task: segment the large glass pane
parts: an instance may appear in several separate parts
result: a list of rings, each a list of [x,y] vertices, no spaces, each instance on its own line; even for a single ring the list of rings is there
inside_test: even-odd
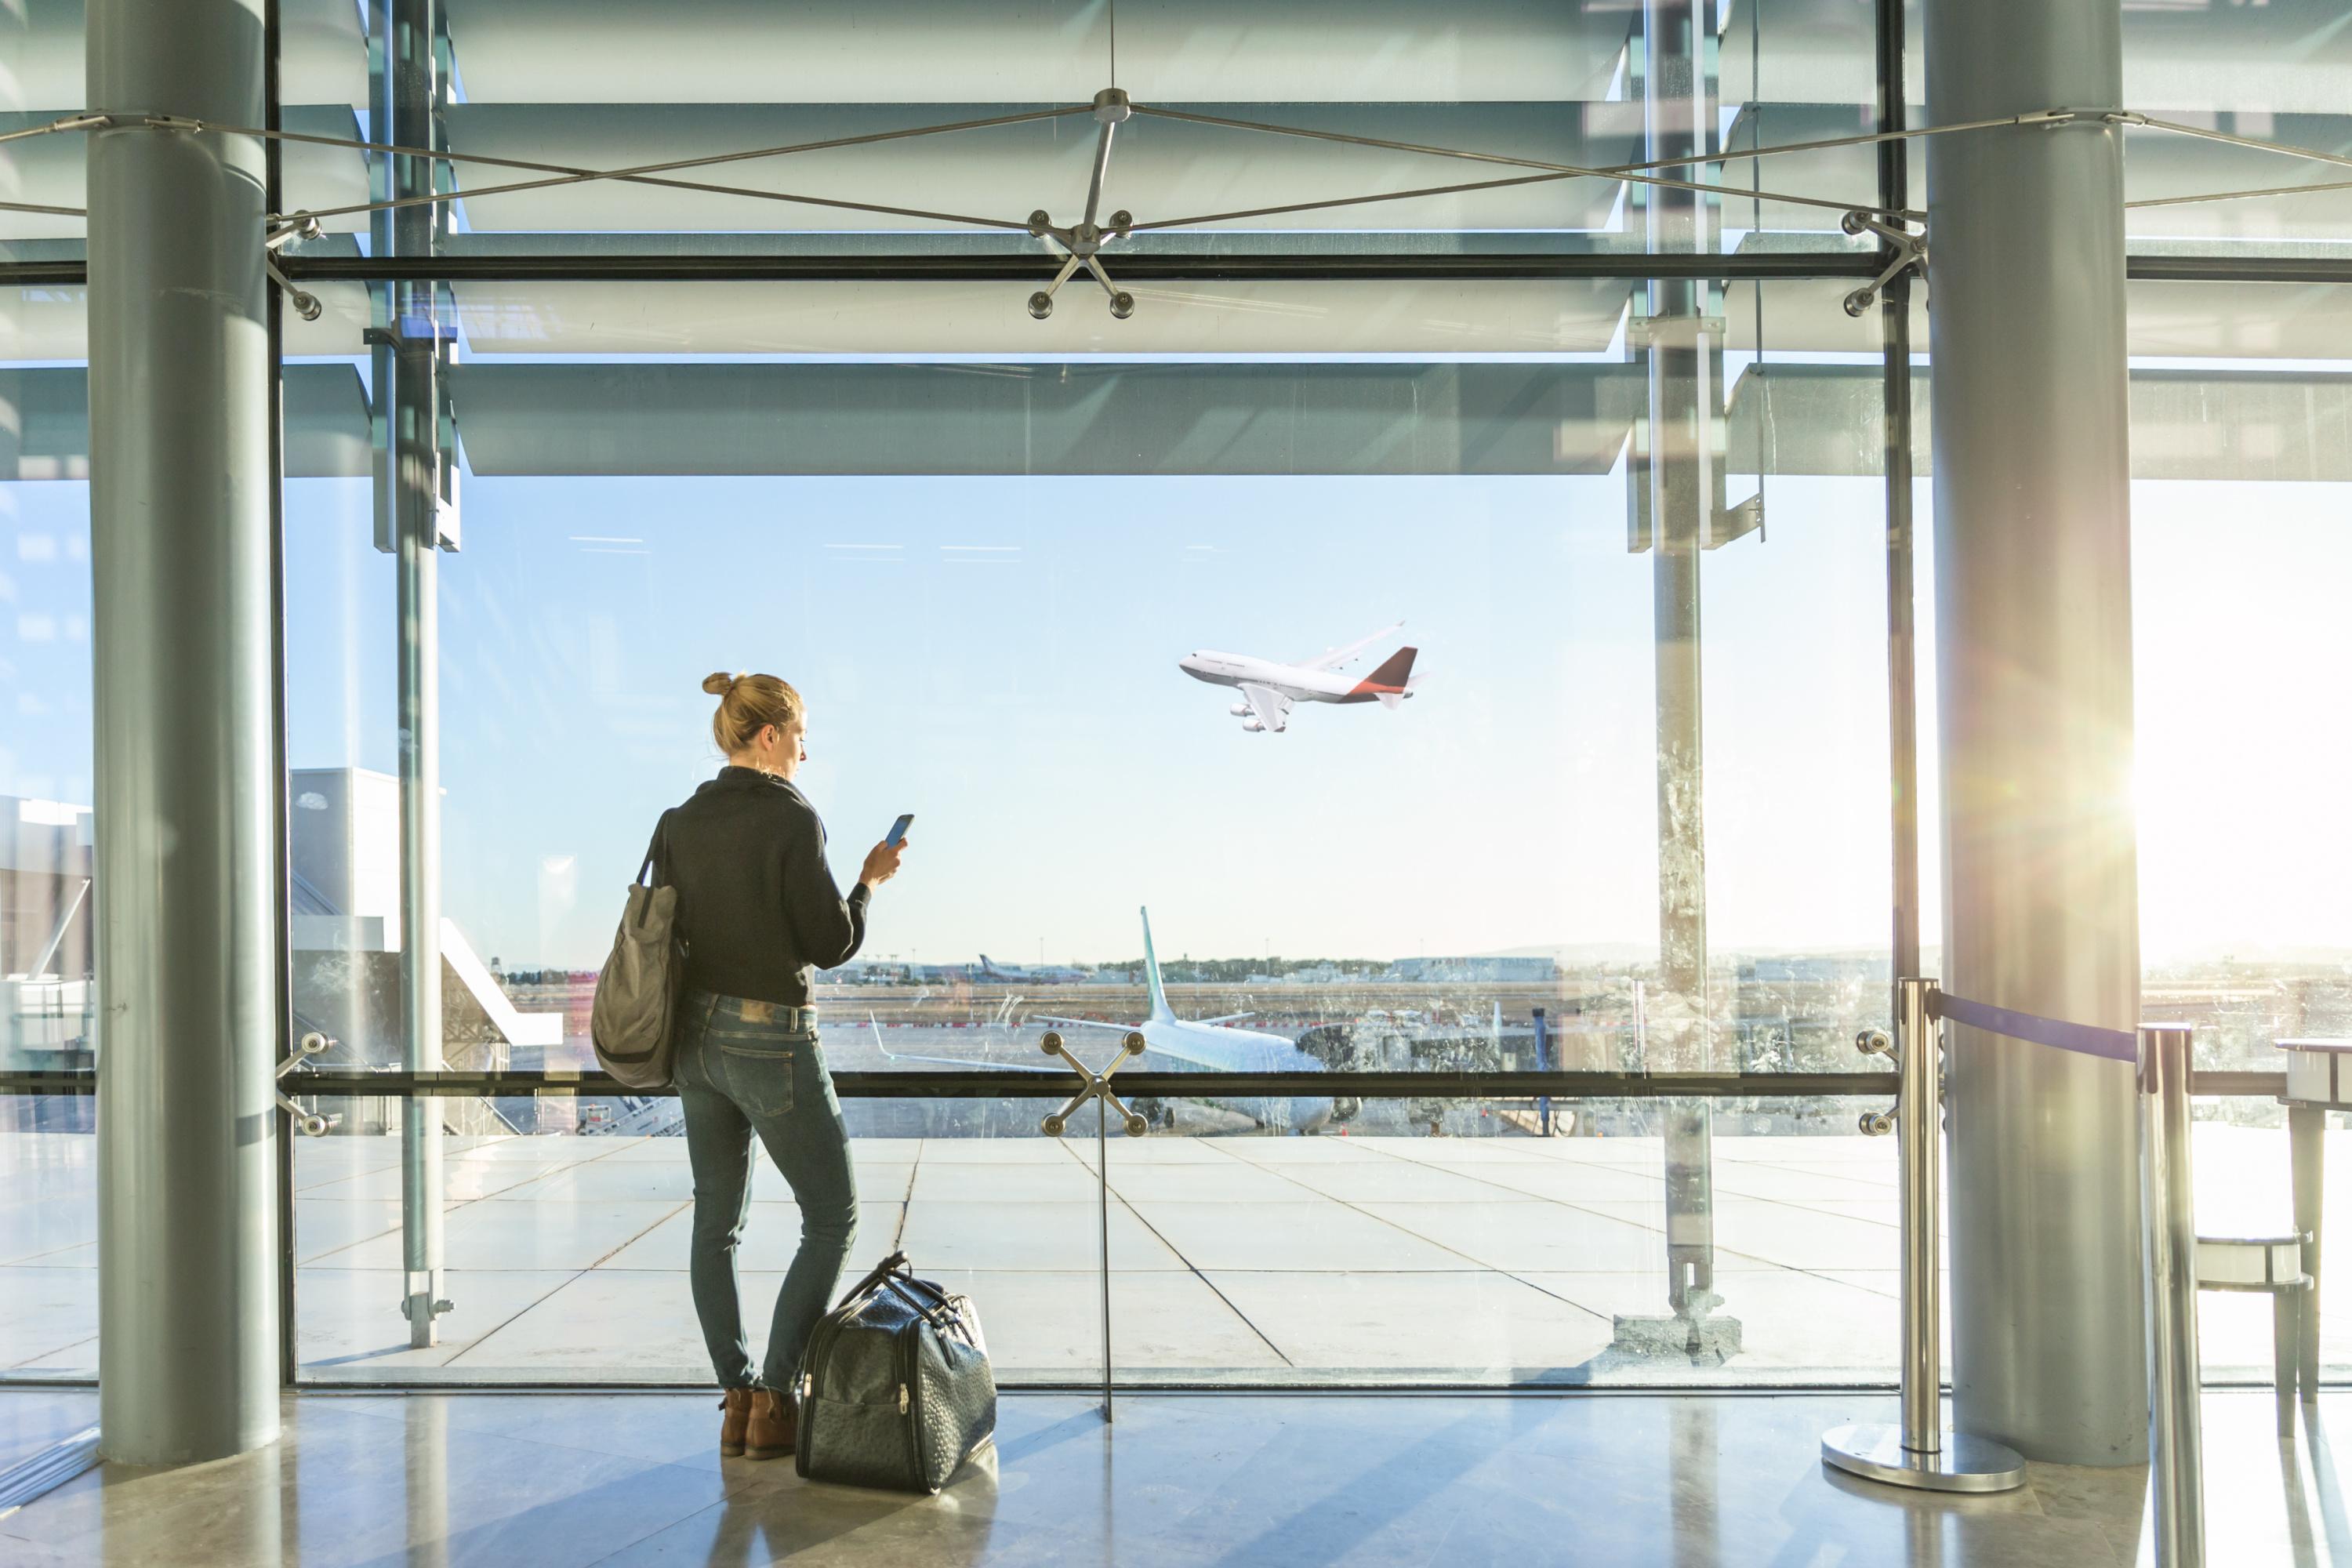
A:
[[[89,1095],[0,1096],[0,1381],[92,1378],[98,1371],[95,1139]]]
[[[2352,671],[2352,641],[2330,606],[2352,575],[2352,553],[2336,524],[2352,479],[2352,450],[2340,405],[2344,357],[2332,321],[2346,291],[2327,287],[2135,283],[2130,289],[2134,644],[2142,1016],[2191,1025],[2200,1069],[2284,1071],[2281,1038],[2352,1036],[2352,908],[2335,872],[2352,859],[2352,839],[2320,780],[2339,762],[2333,729],[2312,721],[2310,696]],[[2207,1234],[2284,1235],[2294,1232],[2284,1111],[2269,1096],[2199,1101],[2198,1220]],[[1923,783],[1936,787],[1930,395],[1924,374],[1916,390]],[[2268,1376],[2269,1297],[2209,1293],[2201,1309],[2208,1374]],[[1937,972],[1940,904],[1932,833],[1927,835],[1928,971]],[[2323,1352],[2338,1367],[2352,1352],[2342,1315],[2324,1299]],[[1930,792],[1922,807],[1931,824],[1939,806]]]
[[[79,291],[0,289],[0,419],[10,434],[0,448],[0,705],[6,718],[0,725],[0,1066],[41,1070],[88,1067],[91,1058],[93,944],[91,616],[86,376]]]
[[[1122,1384],[1538,1384],[1886,1381],[1895,1363],[1891,1144],[1852,1134],[1854,1105],[1824,1105],[1846,1134],[1780,1137],[1776,1107],[1726,1108],[1717,1214],[1725,1292],[1741,1314],[1746,1345],[1724,1362],[1638,1353],[1630,1321],[1662,1310],[1665,1210],[1655,1102],[1592,1103],[1570,1118],[1585,1136],[1534,1139],[1475,1103],[1447,1119],[1488,1136],[1114,1138],[1109,1144],[1113,1353]],[[399,1139],[380,1134],[389,1101],[323,1099],[337,1132],[297,1145],[296,1217],[305,1377],[323,1383],[572,1381],[698,1384],[709,1376],[686,1279],[691,1189],[683,1139],[614,1132],[587,1118],[572,1136],[449,1138],[446,1149],[448,1298],[437,1346],[412,1350],[396,1308],[402,1260]],[[923,1271],[979,1301],[999,1378],[1011,1384],[1087,1383],[1100,1376],[1099,1197],[1090,1126],[1059,1141],[1036,1134],[1042,1102],[848,1100],[862,1224],[853,1264],[903,1247]],[[754,1353],[798,1230],[789,1190],[761,1161],[739,1267]]]
[[[785,355],[791,326],[758,316],[758,291],[728,285],[459,286],[450,302],[436,596],[444,940],[455,947],[444,991],[483,1020],[514,1002],[548,1066],[582,1062],[584,983],[654,816],[714,765],[701,675],[756,664],[799,681],[818,720],[807,784],[847,844],[916,809],[920,870],[889,891],[841,999],[883,1025],[1015,1025],[1033,1014],[1134,1023],[1149,1007],[1138,906],[1155,907],[1164,978],[1180,1016],[1252,1017],[1339,1065],[1654,1067],[1648,1032],[1701,1006],[1722,1038],[1688,1068],[1845,1068],[1853,1028],[1883,1019],[1887,909],[1883,560],[1875,374],[1833,288],[1698,289],[1685,301],[1622,284],[1448,286],[1377,330],[1423,346],[1447,311],[1457,348],[1521,343],[1511,312],[1552,294],[1552,353],[1338,358],[1295,344],[1286,358],[1044,363]],[[320,973],[396,970],[401,873],[392,504],[359,443],[380,363],[318,358],[290,367],[288,574],[298,952],[333,953]],[[1252,699],[1238,678],[1182,667],[1203,649],[1307,662],[1357,642],[1350,679],[1403,659],[1391,704]],[[1696,978],[1660,991],[1661,858],[1699,868],[1675,906]],[[1694,399],[1687,420],[1654,422],[1650,385],[1682,318],[1708,343],[1662,395]],[[924,288],[874,289],[868,320],[928,308]],[[1699,621],[1661,620],[1666,581],[1706,601]],[[1657,800],[1666,785],[1693,792],[1662,839]],[[1536,1005],[1566,1057],[1534,1040]],[[1685,760],[1661,782],[1667,731]],[[1657,698],[1669,666],[1687,695]]]
[[[1734,249],[1765,230],[1811,247],[1847,247],[1840,209],[1876,199],[1867,156],[1857,184],[1837,160],[1664,169],[1722,187],[1699,204],[1622,177],[1526,178],[1568,168],[1601,168],[1873,130],[1873,9],[1864,5],[1669,4],[1596,0],[1534,9],[1497,0],[1441,8],[1388,3],[1345,10],[1219,4],[1134,10],[1118,28],[1100,0],[1066,0],[1024,10],[940,5],[894,10],[884,26],[854,5],[689,7],[649,29],[642,5],[452,3],[439,36],[370,37],[321,25],[306,36],[321,78],[288,102],[365,112],[366,98],[346,85],[373,60],[399,87],[367,119],[376,140],[499,162],[373,168],[375,195],[456,192],[446,213],[399,233],[341,211],[313,250],[366,246],[457,254],[558,250],[954,252],[1035,257],[1044,280],[1061,250],[1025,232],[1034,209],[1067,226],[1083,217],[1097,142],[1096,94],[1116,86],[1143,108],[1118,130],[1098,216],[1124,209],[1145,227],[1113,243],[1110,256],[1216,250]],[[312,205],[347,206],[350,168],[338,160]],[[635,182],[579,182],[561,170],[643,170]],[[900,139],[909,130],[971,123],[960,132]],[[1464,184],[1403,200],[1361,199]],[[400,11],[373,6],[371,28]]]
[[[2344,43],[2341,9],[2325,0],[2288,0],[2263,5],[2148,5],[2125,7],[2124,106],[2179,125],[2341,157],[2347,150],[2346,88],[2352,83],[2352,50]],[[2128,231],[2135,251],[2239,255],[2335,253],[2352,238],[2352,215],[2339,166],[2168,130],[2132,132],[2127,146],[2126,193],[2131,202],[2165,202],[2128,213]],[[2263,191],[2285,193],[2183,203],[2178,198]]]
[[[21,132],[81,111],[86,106],[83,50],[84,10],[79,0],[26,0],[0,11],[0,135]],[[0,144],[0,200],[30,207],[79,209],[83,205],[83,136],[73,132],[23,137]],[[84,226],[77,211],[0,210],[0,260],[33,260],[80,255]]]
[[[1715,1124],[1716,1285],[1738,1331],[1704,1356],[1661,1353],[1666,1210],[1660,1123],[1681,1109],[1667,1101],[1589,1101],[1559,1110],[1575,1136],[1530,1138],[1491,1107],[1465,1102],[1448,1121],[1486,1136],[1117,1137],[1109,1142],[1113,1368],[1121,1385],[1889,1384],[1899,1363],[1900,1296],[1894,1142],[1853,1131],[1862,1100],[1722,1102]],[[325,1099],[337,1133],[298,1143],[295,1201],[303,1377],[322,1384],[571,1382],[703,1384],[709,1375],[687,1280],[692,1187],[683,1139],[621,1132],[584,1116],[572,1135],[450,1137],[446,1149],[448,1312],[432,1348],[413,1349],[397,1309],[402,1261],[399,1139],[381,1133],[389,1101]],[[1040,1101],[851,1100],[845,1102],[862,1212],[853,1268],[902,1247],[920,1270],[978,1302],[999,1378],[1008,1385],[1089,1384],[1100,1377],[1099,1196],[1089,1115],[1063,1141],[1036,1135]],[[754,1355],[797,1237],[798,1212],[777,1173],[759,1161],[739,1267],[744,1321]],[[2267,1298],[2209,1295],[2201,1321],[2206,1367],[2216,1381],[2267,1376],[2272,1340]],[[2202,1210],[2273,1177],[2280,1151],[2250,1130],[2200,1121],[2195,1147]],[[2333,1365],[2352,1355],[2352,1337],[2331,1320],[2325,1345]],[[2340,1174],[2352,1133],[2329,1137]],[[2329,1241],[2351,1226],[2336,1203]]]
[[[333,1038],[325,1067],[585,1068],[593,976],[655,816],[715,769],[705,673],[766,668],[800,684],[814,721],[803,786],[832,822],[838,871],[902,809],[918,814],[912,868],[880,896],[867,950],[820,981],[825,1057],[835,1070],[1034,1065],[1049,1024],[1096,1061],[1155,1011],[1144,908],[1167,1010],[1138,1069],[1202,1074],[1199,1093],[1144,1096],[1148,1151],[1177,1226],[1216,1221],[1184,1205],[1255,1171],[1186,1185],[1191,1138],[1216,1139],[1216,1161],[1343,1160],[1396,1139],[1449,1172],[1448,1139],[1519,1144],[1513,1161],[1591,1158],[1605,1138],[1642,1173],[1569,1178],[1567,1196],[1624,1204],[1594,1297],[1611,1376],[1692,1376],[1692,1359],[1653,1356],[1670,1303],[1728,1326],[1703,1364],[1821,1371],[1775,1271],[1841,1267],[1888,1282],[1888,1225],[1786,1258],[1738,1164],[1742,1140],[1798,1161],[1853,1125],[1834,1101],[1618,1106],[1220,1093],[1218,1069],[1775,1071],[1853,1068],[1853,1032],[1885,1019],[1887,912],[1884,551],[1874,362],[1834,288],[1612,283],[1404,286],[1369,318],[1302,309],[1318,286],[1193,289],[1153,321],[1150,355],[1013,356],[979,285],[843,285],[834,317],[737,285],[462,285],[429,294],[445,344],[363,353],[356,292],[288,379],[307,436],[289,442],[289,733],[297,1024]],[[352,1109],[338,1133],[376,1145],[375,1196],[396,1196],[404,1124],[440,1145],[452,1204],[479,1162],[562,1163],[588,1139],[653,1136],[643,1160],[678,1160],[673,1101],[511,1098]],[[851,1102],[851,1125],[880,1167],[908,1159],[1055,1161],[1029,1102]],[[1405,1205],[1410,1252],[1530,1194],[1413,1173],[1369,1182]],[[403,795],[440,810],[439,908],[424,919],[401,850]],[[1250,688],[1218,658],[1313,663],[1333,649],[1339,704]],[[1667,1149],[1682,1190],[1713,1194],[1713,1241],[1664,1243]],[[427,656],[439,685],[431,777],[397,744]],[[435,624],[403,672],[400,574],[430,563]],[[438,1026],[417,1026],[408,943],[429,931],[440,944]],[[365,426],[440,430],[396,489]],[[1533,1274],[1575,1270],[1572,1215],[1527,1258],[1506,1236],[1493,1255]],[[1475,1357],[1477,1379],[1532,1376],[1525,1346]],[[429,389],[429,425],[384,405],[404,374]],[[431,529],[436,551],[389,553],[401,529]],[[1570,1336],[1540,1365],[1583,1365]],[[1372,1376],[1337,1349],[1322,1373]]]

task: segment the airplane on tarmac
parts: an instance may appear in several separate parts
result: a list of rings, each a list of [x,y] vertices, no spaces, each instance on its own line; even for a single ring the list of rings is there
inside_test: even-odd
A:
[[[979,955],[979,963],[975,975],[976,979],[1013,984],[1047,984],[1077,983],[1087,979],[1087,971],[1072,967],[1041,966],[1031,968],[994,963],[983,952]]]
[[[1402,627],[1401,621],[1344,647],[1329,649],[1317,658],[1293,664],[1212,650],[1199,650],[1178,661],[1179,668],[1200,681],[1239,689],[1242,700],[1228,710],[1247,732],[1285,731],[1293,703],[1300,700],[1344,704],[1377,701],[1392,711],[1417,689],[1411,674],[1417,648],[1404,646],[1360,680],[1337,673],[1367,647]]]
[[[1153,948],[1147,909],[1141,911],[1150,1014],[1141,1023],[1130,1026],[1093,1019],[1032,1015],[1034,1020],[1064,1027],[1141,1033],[1148,1054],[1179,1065],[1164,1070],[1234,1071],[1325,1071],[1325,1064],[1285,1037],[1229,1026],[1247,1014],[1195,1021],[1178,1019],[1169,1005]],[[1205,1092],[1200,1097],[1232,1106],[1270,1131],[1318,1131],[1334,1119],[1335,1101],[1331,1096],[1259,1097],[1234,1098]],[[875,1042],[887,1058],[1070,1076],[1065,1066],[1037,1067],[894,1054],[882,1047],[878,1024]]]

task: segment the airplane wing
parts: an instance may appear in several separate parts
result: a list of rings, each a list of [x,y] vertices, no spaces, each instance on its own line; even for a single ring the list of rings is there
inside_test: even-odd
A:
[[[1255,721],[1267,731],[1281,732],[1286,728],[1287,717],[1292,705],[1290,700],[1269,688],[1254,683],[1244,682],[1239,689]]]
[[[1254,1016],[1254,1012],[1244,1012],[1196,1021],[1205,1026],[1221,1026],[1234,1023]]]
[[[1047,1073],[1067,1077],[1068,1068],[1060,1065],[1049,1066],[998,1062],[970,1058],[950,1058],[922,1055],[891,1053],[883,1044],[877,1022],[869,1013],[869,1026],[873,1033],[876,1046],[886,1060],[896,1062],[918,1062],[954,1067],[1024,1073]]]
[[[1040,1015],[1027,1015],[1024,1021],[1044,1023],[1065,1027],[1084,1027],[1114,1031],[1123,1034],[1137,1032],[1134,1026],[1103,1020],[1084,1019]]]
[[[1401,621],[1342,647],[1328,649],[1318,657],[1300,661],[1301,667],[1312,669],[1331,669],[1339,668],[1375,643],[1402,629],[1404,623]]]

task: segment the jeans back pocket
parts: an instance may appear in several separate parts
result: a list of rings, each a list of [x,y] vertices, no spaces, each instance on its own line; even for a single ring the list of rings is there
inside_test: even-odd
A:
[[[769,1032],[737,1032],[717,1027],[710,1032],[709,1043],[717,1046],[727,1094],[750,1116],[758,1119],[773,1119],[791,1114],[795,1103],[796,1059],[801,1042]]]

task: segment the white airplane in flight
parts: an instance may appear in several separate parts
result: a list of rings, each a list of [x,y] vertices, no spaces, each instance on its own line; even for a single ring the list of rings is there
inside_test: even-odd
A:
[[[1247,1013],[1199,1021],[1180,1020],[1170,1006],[1152,944],[1147,910],[1141,910],[1150,1016],[1133,1026],[1102,1020],[1032,1015],[1032,1020],[1062,1026],[1142,1034],[1148,1054],[1162,1060],[1138,1065],[1176,1071],[1228,1072],[1326,1071],[1326,1064],[1283,1036],[1229,1026]],[[1232,1106],[1272,1131],[1316,1131],[1332,1121],[1336,1103],[1331,1096],[1262,1097],[1243,1098],[1217,1095],[1205,1085],[1202,1098]],[[878,1025],[874,1026],[876,1045],[888,1059],[1046,1073],[1067,1079],[1070,1071],[1064,1066],[1036,1067],[892,1053],[883,1047]]]
[[[1316,658],[1291,664],[1213,650],[1200,650],[1178,661],[1180,668],[1202,682],[1237,688],[1243,700],[1228,710],[1248,732],[1284,732],[1294,702],[1304,700],[1344,704],[1376,701],[1392,710],[1417,689],[1410,673],[1418,649],[1409,646],[1401,648],[1360,680],[1337,672],[1369,647],[1402,628],[1402,621],[1348,646],[1328,650]]]

